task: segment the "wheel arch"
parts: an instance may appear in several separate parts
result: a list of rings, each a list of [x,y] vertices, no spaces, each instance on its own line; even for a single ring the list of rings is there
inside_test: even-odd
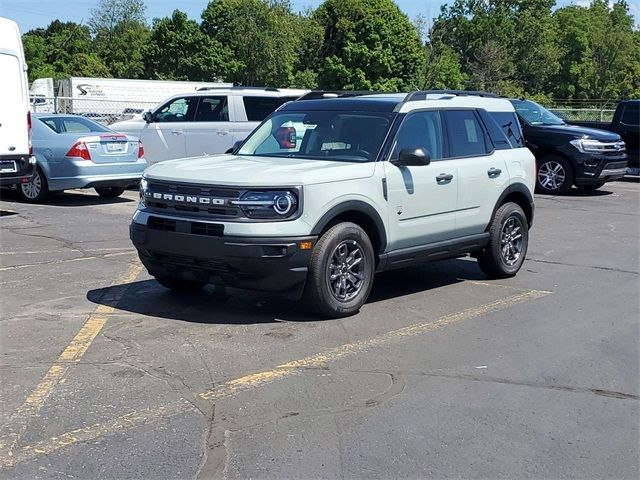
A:
[[[351,222],[356,224],[363,228],[370,238],[373,245],[377,261],[380,254],[385,251],[387,244],[387,235],[383,220],[375,208],[367,203],[357,200],[348,200],[333,207],[324,214],[316,223],[311,232],[312,235],[321,235],[327,230],[334,225],[341,222]]]
[[[493,219],[497,210],[506,203],[513,202],[520,206],[525,214],[530,229],[533,224],[534,213],[535,209],[533,197],[527,186],[521,183],[515,183],[508,186],[503,192],[496,203],[491,218]]]

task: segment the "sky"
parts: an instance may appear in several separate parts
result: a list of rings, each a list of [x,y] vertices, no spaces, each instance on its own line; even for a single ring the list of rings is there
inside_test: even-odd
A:
[[[90,10],[96,6],[98,0],[0,0],[0,16],[11,18],[19,24],[20,29],[23,33],[29,30],[40,27],[46,27],[52,20],[59,19],[64,21],[87,22],[90,15]],[[208,0],[146,0],[148,18],[168,16],[176,8],[186,12],[193,19],[200,20],[200,15],[209,2]],[[442,4],[449,3],[439,0],[396,0],[400,7],[410,18],[415,18],[419,13],[429,18],[437,17]],[[320,4],[322,0],[292,0],[295,9],[301,10],[307,7],[315,7]],[[632,12],[635,16],[637,24],[640,19],[640,0],[629,1]],[[574,3],[588,6],[589,0],[558,0],[558,7]]]

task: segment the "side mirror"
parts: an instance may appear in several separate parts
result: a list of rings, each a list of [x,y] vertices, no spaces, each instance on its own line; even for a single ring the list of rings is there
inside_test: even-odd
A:
[[[422,148],[405,148],[401,150],[397,159],[391,161],[394,165],[399,166],[425,166],[430,164],[431,160],[430,153],[426,149]]]
[[[153,115],[151,111],[147,111],[142,114],[142,118],[144,119],[146,123],[152,123],[153,121]]]
[[[243,142],[244,141],[236,141],[233,146],[225,151],[225,154],[232,154],[237,151],[237,150]]]

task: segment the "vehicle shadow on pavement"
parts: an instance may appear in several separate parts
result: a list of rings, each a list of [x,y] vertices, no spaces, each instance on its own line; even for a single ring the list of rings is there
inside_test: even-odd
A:
[[[99,205],[104,205],[133,202],[137,200],[124,197],[108,198],[103,198],[96,194],[89,194],[70,192],[64,192],[62,193],[53,193],[49,199],[40,205],[46,205],[68,207],[77,207]],[[2,189],[0,192],[0,199],[12,203],[26,203],[21,201],[16,191],[12,189]]]
[[[595,197],[612,195],[613,192],[606,189],[606,187],[601,187],[605,189],[592,190],[585,190],[581,189],[573,188],[568,192],[567,191],[566,196],[573,197]]]
[[[298,322],[327,320],[310,312],[303,302],[294,302],[264,293],[229,289],[226,297],[222,296],[211,287],[207,287],[200,292],[190,293],[172,292],[162,287],[154,280],[142,280],[126,285],[118,285],[92,290],[87,293],[87,299],[94,303],[110,306],[118,310],[147,316],[188,322],[208,324],[229,324],[236,325],[281,322],[286,321]],[[468,280],[477,280],[486,278],[479,270],[475,261],[457,259],[416,266],[377,274],[367,303],[375,303],[431,290]],[[118,302],[111,300],[123,286],[127,286],[126,292]]]

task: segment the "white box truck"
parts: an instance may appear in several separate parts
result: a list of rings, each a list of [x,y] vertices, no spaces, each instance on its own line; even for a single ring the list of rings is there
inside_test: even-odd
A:
[[[192,92],[202,87],[232,87],[231,83],[124,79],[77,77],[67,77],[56,81],[57,107],[52,101],[54,82],[49,78],[36,79],[32,84],[30,93],[34,112],[54,112],[76,114],[114,121],[129,118],[152,108],[165,99],[175,94]]]
[[[0,155],[0,185],[16,185],[29,179],[33,174],[35,162],[31,141],[31,116],[29,105],[27,70],[20,33],[17,24],[9,19],[0,17],[0,72],[2,72],[0,94]]]

